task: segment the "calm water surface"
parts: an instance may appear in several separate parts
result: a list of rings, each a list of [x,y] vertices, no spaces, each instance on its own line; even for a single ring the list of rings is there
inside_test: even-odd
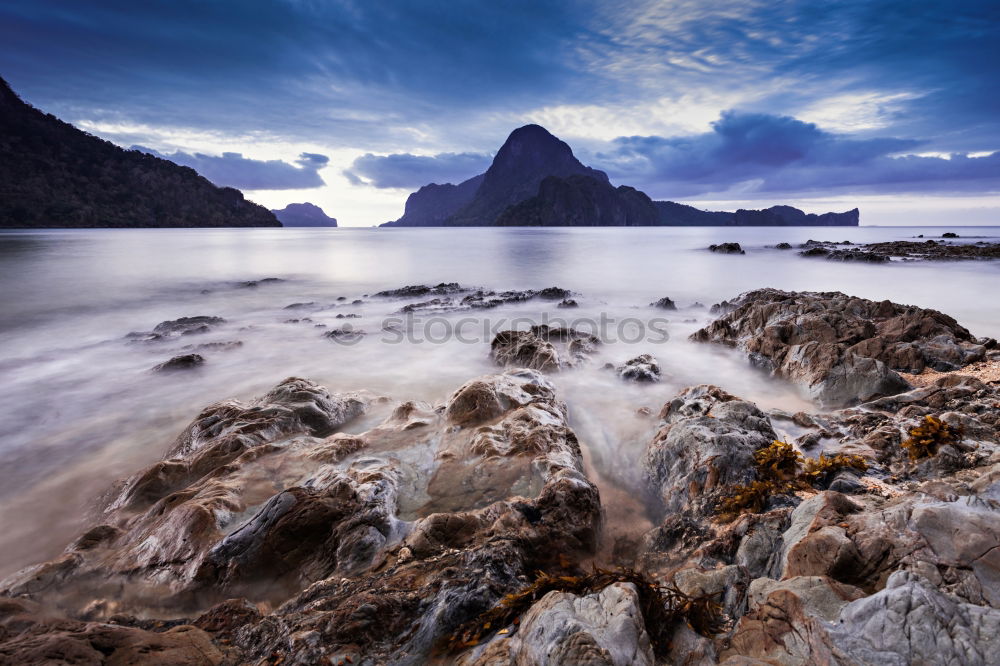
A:
[[[5,416],[0,437],[0,574],[54,555],[76,534],[110,483],[160,457],[180,431],[206,404],[228,397],[252,399],[289,375],[304,376],[336,390],[367,389],[400,400],[440,401],[469,378],[492,371],[484,328],[552,316],[590,321],[611,320],[609,340],[593,364],[553,376],[596,473],[602,476],[606,501],[641,484],[635,470],[654,423],[635,414],[644,405],[656,412],[680,387],[709,381],[768,407],[807,408],[792,388],[759,376],[734,352],[689,344],[685,337],[709,319],[705,306],[764,285],[791,290],[829,290],[941,309],[980,336],[1000,337],[1000,262],[841,264],[767,248],[779,242],[801,243],[807,239],[870,242],[957,231],[964,238],[1000,239],[999,228],[822,228],[432,229],[102,230],[0,232],[0,409]],[[381,331],[383,320],[409,301],[367,297],[386,288],[451,281],[498,290],[560,286],[578,293],[579,310],[562,310],[537,300],[502,309],[417,322],[408,341]],[[211,333],[156,344],[126,341],[130,331],[149,331],[160,321],[195,315],[217,315],[228,322]],[[654,353],[669,376],[654,386],[625,385],[601,367],[643,352]],[[204,352],[206,366],[187,373],[153,374],[148,369],[194,344],[238,340],[244,344],[232,351]],[[669,339],[640,326],[659,314],[647,305],[667,295],[681,308],[666,315]],[[317,325],[340,326],[345,320],[370,334],[352,346],[329,341]],[[748,252],[745,256],[719,256],[704,250],[710,243],[738,240]],[[322,310],[287,310],[287,304],[313,301]],[[283,279],[249,288],[241,283],[269,277]],[[462,320],[463,340],[446,336]],[[336,319],[346,313],[362,315],[360,319]]]

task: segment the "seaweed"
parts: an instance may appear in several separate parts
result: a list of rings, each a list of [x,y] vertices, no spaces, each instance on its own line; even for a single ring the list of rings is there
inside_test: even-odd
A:
[[[854,469],[864,472],[868,467],[867,462],[860,455],[838,454],[829,457],[822,454],[816,459],[806,459],[790,443],[774,440],[768,445],[756,450],[753,455],[757,480],[745,485],[731,485],[724,489],[723,494],[716,504],[716,513],[721,521],[728,522],[747,512],[756,513],[763,511],[771,497],[817,486],[841,469]]]
[[[511,626],[517,627],[523,614],[536,602],[550,592],[559,591],[582,596],[600,591],[612,584],[620,582],[633,584],[637,590],[642,617],[654,651],[658,657],[664,657],[669,650],[671,636],[677,624],[683,621],[696,632],[704,636],[712,636],[726,629],[721,606],[710,595],[694,597],[685,594],[672,584],[663,585],[635,570],[626,568],[614,570],[595,568],[591,573],[583,575],[554,575],[539,571],[536,580],[517,592],[505,596],[491,609],[462,625],[438,644],[437,651],[440,655],[452,654],[477,645],[498,633],[508,633]]]
[[[961,441],[965,433],[961,426],[952,426],[931,415],[925,415],[922,422],[908,430],[909,438],[902,442],[901,447],[906,450],[911,461],[917,460],[935,455],[941,446],[955,444]]]

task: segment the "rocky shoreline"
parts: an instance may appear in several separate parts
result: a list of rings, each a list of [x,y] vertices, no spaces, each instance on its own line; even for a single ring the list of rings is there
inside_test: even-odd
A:
[[[608,519],[607,506],[556,386],[546,373],[569,372],[587,362],[600,340],[575,330],[544,327],[498,333],[489,352],[498,370],[460,385],[441,405],[394,400],[367,392],[338,392],[302,378],[288,378],[254,401],[225,400],[206,407],[175,440],[164,458],[115,485],[102,500],[100,517],[59,556],[0,582],[0,663],[147,664],[695,664],[989,664],[1000,647],[1000,358],[995,340],[978,338],[942,312],[839,294],[760,289],[712,307],[718,318],[691,336],[694,342],[735,347],[762,371],[799,386],[818,406],[808,412],[768,411],[715,385],[688,386],[650,415],[645,455],[627,463],[640,469],[644,487],[621,490],[648,499],[651,527],[637,535]],[[423,298],[420,309],[482,308],[529,298],[567,299],[565,290],[494,294],[443,284],[383,292],[373,296]],[[655,384],[662,372],[655,358],[646,353],[612,369],[625,380]],[[181,335],[219,321],[187,318],[133,337],[137,343]],[[350,426],[364,416],[378,423],[358,433]]]

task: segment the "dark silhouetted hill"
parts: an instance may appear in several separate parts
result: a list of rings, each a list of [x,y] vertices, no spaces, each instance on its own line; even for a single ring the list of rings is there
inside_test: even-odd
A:
[[[627,186],[613,187],[605,173],[588,167],[577,160],[569,146],[538,125],[527,125],[512,132],[485,173],[455,185],[428,184],[408,197],[403,217],[382,226],[414,227],[427,226],[799,226],[810,225],[833,226],[857,226],[860,220],[857,209],[844,213],[808,214],[788,206],[777,206],[760,211],[744,210],[733,212],[704,211],[691,206],[668,201],[653,201],[643,192]]]
[[[310,203],[292,203],[281,209],[275,209],[271,211],[285,227],[337,227],[337,220],[326,215],[320,207]]]
[[[279,227],[281,223],[265,208],[246,200],[237,189],[216,187],[192,169],[134,150],[126,150],[82,131],[23,102],[4,80],[0,79],[0,227],[32,228],[69,227]]]

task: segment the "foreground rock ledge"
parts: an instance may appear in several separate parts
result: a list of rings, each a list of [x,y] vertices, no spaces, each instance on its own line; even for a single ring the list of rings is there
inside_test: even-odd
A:
[[[254,402],[224,401],[206,408],[177,439],[166,457],[110,491],[102,520],[73,542],[59,559],[25,570],[0,585],[0,663],[311,664],[427,664],[441,640],[532,581],[538,571],[574,577],[589,569],[602,535],[600,494],[583,471],[582,451],[550,380],[535,370],[514,369],[468,381],[439,406],[410,402],[393,405],[368,393],[337,394],[304,379],[290,378]],[[622,562],[692,598],[713,598],[723,619],[716,634],[700,635],[681,620],[672,628],[669,649],[656,658],[635,585],[619,582],[581,593],[553,591],[535,600],[516,625],[493,627],[483,641],[442,659],[447,663],[488,665],[551,663],[630,664],[991,664],[1000,643],[1000,389],[953,371],[922,387],[836,411],[816,414],[769,412],[714,385],[687,387],[662,406],[641,461],[655,515],[653,530],[612,550]],[[761,479],[753,454],[778,438],[790,438],[804,455],[860,454],[868,467],[819,477],[812,486],[771,495],[760,508],[723,521],[716,507],[734,487]],[[914,461],[901,445],[911,427],[931,415],[963,435]],[[382,411],[382,423],[358,435],[342,432],[354,417]]]

